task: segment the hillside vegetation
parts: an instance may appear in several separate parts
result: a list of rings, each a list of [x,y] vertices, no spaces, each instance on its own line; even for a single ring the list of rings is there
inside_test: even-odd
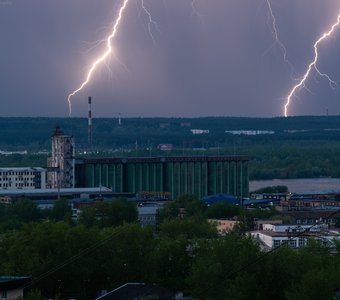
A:
[[[116,118],[99,118],[93,120],[93,147],[90,155],[108,156],[195,155],[248,155],[251,161],[250,166],[250,179],[325,177],[340,177],[340,116],[305,116],[303,117],[252,118],[232,117],[178,118],[123,118],[120,126]],[[43,150],[50,151],[50,137],[54,126],[60,126],[66,134],[74,134],[78,156],[89,150],[87,143],[87,118],[0,118],[0,151],[18,151],[27,150],[29,155],[16,154],[11,156],[0,155],[0,166],[46,165],[46,155],[36,153]],[[156,148],[160,144],[173,144],[173,151],[161,151]],[[210,132],[194,135],[191,129],[200,129]]]

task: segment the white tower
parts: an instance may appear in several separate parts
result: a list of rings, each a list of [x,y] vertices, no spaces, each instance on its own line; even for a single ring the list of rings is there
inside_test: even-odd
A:
[[[51,137],[52,143],[52,156],[48,160],[48,167],[58,169],[58,172],[50,172],[48,175],[48,183],[49,187],[54,188],[73,188],[75,185],[74,175],[75,169],[75,162],[74,155],[75,151],[74,140],[73,136],[64,135],[63,131],[57,126],[54,130]]]

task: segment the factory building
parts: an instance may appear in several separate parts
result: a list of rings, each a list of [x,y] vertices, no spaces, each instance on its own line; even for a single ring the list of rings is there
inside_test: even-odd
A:
[[[37,189],[46,188],[46,169],[42,168],[24,167],[26,168],[0,168],[0,189]]]
[[[79,188],[106,187],[111,189],[115,193],[143,193],[151,196],[175,199],[180,195],[186,193],[193,194],[200,198],[204,196],[224,193],[238,197],[247,197],[249,190],[248,157],[244,156],[192,156],[162,157],[96,158],[74,159],[74,144],[73,137],[65,135],[58,126],[52,133],[52,155],[48,161],[48,188]]]
[[[244,156],[183,156],[179,157],[118,158],[109,158],[77,159],[75,163],[75,187],[96,187],[103,186],[111,188],[113,192],[122,193],[133,193],[148,192],[156,196],[166,193],[170,193],[170,198],[174,199],[184,193],[189,193],[200,197],[216,194],[223,193],[240,197],[247,197],[249,189],[248,166],[248,158]]]
[[[74,153],[75,149],[73,136],[65,135],[62,130],[58,127],[56,127],[53,132],[51,137],[52,143],[52,155],[48,159],[48,188],[74,188]]]

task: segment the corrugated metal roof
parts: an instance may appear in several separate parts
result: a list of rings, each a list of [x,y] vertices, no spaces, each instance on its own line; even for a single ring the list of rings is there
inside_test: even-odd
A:
[[[106,187],[95,187],[91,188],[61,188],[60,190],[56,189],[8,189],[0,190],[0,196],[8,196],[27,195],[31,195],[50,194],[57,194],[58,192],[61,194],[72,193],[70,194],[83,193],[95,193],[108,192],[112,192],[112,190]]]

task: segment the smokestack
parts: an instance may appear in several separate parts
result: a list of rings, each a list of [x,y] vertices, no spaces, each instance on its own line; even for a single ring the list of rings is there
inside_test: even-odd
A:
[[[91,101],[91,97],[88,97],[88,143],[89,147],[92,147],[92,118]]]
[[[120,127],[121,123],[121,115],[119,112],[118,119],[118,124]]]

